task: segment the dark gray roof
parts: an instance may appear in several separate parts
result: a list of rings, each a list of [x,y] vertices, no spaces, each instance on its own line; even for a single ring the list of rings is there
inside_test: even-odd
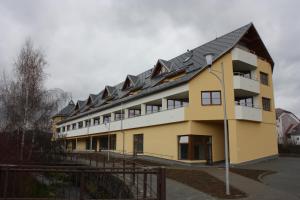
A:
[[[72,113],[75,107],[75,105],[73,101],[74,100],[70,100],[70,101],[66,107],[65,107],[61,110],[55,115],[53,116],[55,117],[64,116],[62,117],[68,116]]]
[[[167,61],[160,58],[155,64],[159,63],[165,66],[169,71],[168,73],[152,77],[151,76],[153,68],[135,76],[130,75],[126,76],[139,85],[133,88],[142,90],[137,94],[129,96],[129,91],[122,90],[124,83],[124,81],[112,87],[107,85],[105,88],[110,94],[112,98],[106,99],[102,99],[102,97],[104,90],[99,93],[94,104],[92,109],[86,112],[79,113],[75,116],[70,117],[62,122],[80,117],[88,114],[106,109],[120,104],[126,102],[173,87],[180,85],[189,81],[203,69],[206,67],[206,63],[204,55],[209,52],[214,54],[214,61],[215,61],[234,47],[243,37],[251,32],[255,37],[260,39],[252,23],[250,23],[240,28],[193,49]],[[186,73],[184,76],[174,81],[160,84],[163,79],[179,72],[185,71]],[[263,48],[264,44],[260,44],[261,48]],[[268,53],[262,52],[266,55],[270,55]],[[273,60],[271,60],[272,65],[273,67]],[[269,57],[265,59],[272,59]]]

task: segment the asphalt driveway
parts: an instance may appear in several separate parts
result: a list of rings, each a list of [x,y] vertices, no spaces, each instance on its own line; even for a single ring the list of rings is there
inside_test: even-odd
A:
[[[268,175],[262,178],[263,183],[277,190],[280,190],[294,195],[300,198],[300,158],[294,157],[280,157],[277,159],[271,160],[254,164],[251,164],[243,166],[240,168],[253,169],[258,169],[275,171],[277,173],[269,175]]]

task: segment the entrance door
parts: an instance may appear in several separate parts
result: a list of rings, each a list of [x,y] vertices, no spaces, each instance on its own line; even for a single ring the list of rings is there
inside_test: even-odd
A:
[[[108,135],[102,135],[104,136],[100,136],[99,139],[99,145],[100,143],[99,147],[99,151],[104,150],[108,150]]]

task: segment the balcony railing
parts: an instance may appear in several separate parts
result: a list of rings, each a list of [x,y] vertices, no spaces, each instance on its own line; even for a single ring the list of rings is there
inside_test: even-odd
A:
[[[75,136],[91,134],[112,131],[117,131],[121,129],[121,127],[124,129],[136,128],[150,126],[154,125],[171,123],[175,122],[184,121],[185,119],[185,114],[184,116],[186,106],[182,106],[171,109],[169,109],[161,110],[157,112],[147,113],[144,115],[135,116],[135,117],[126,118],[122,120],[113,121],[105,123],[95,124],[89,125],[91,126],[75,129],[69,131],[61,132],[60,135],[63,135],[67,137],[71,137]]]
[[[248,104],[238,103],[236,101],[235,110],[235,115],[236,119],[243,120],[255,121],[259,122],[262,121],[262,109],[257,106],[252,104]]]
[[[256,78],[252,77],[250,77],[252,76],[247,73],[237,72],[232,73],[235,75],[233,76],[238,76],[249,79],[257,81],[259,80],[255,77]]]
[[[232,51],[232,59],[234,64],[234,68],[237,69],[242,69],[253,70],[257,68],[257,56],[254,54],[248,51],[238,48],[234,48]]]
[[[248,76],[242,73],[235,72],[234,75],[234,88],[238,94],[238,96],[252,96],[260,93],[260,86],[259,81],[253,78],[247,77]]]

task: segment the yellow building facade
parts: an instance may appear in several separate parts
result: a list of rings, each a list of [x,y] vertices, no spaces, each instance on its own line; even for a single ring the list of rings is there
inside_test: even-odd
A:
[[[128,75],[122,83],[112,87],[108,86],[97,95],[90,95],[88,99],[67,106],[64,111],[53,117],[56,133],[66,140],[66,149],[74,151],[110,151],[121,154],[135,155],[143,157],[169,160],[188,163],[207,163],[211,164],[224,161],[224,113],[222,96],[224,92],[219,81],[211,72],[221,75],[221,66],[224,66],[224,84],[225,82],[230,164],[237,164],[272,157],[278,154],[276,133],[274,100],[272,76],[274,64],[261,40],[257,43],[258,34],[252,23],[232,32],[168,61],[159,60],[151,71],[135,76]],[[208,52],[214,53],[214,58],[211,70],[206,66],[204,56]]]

